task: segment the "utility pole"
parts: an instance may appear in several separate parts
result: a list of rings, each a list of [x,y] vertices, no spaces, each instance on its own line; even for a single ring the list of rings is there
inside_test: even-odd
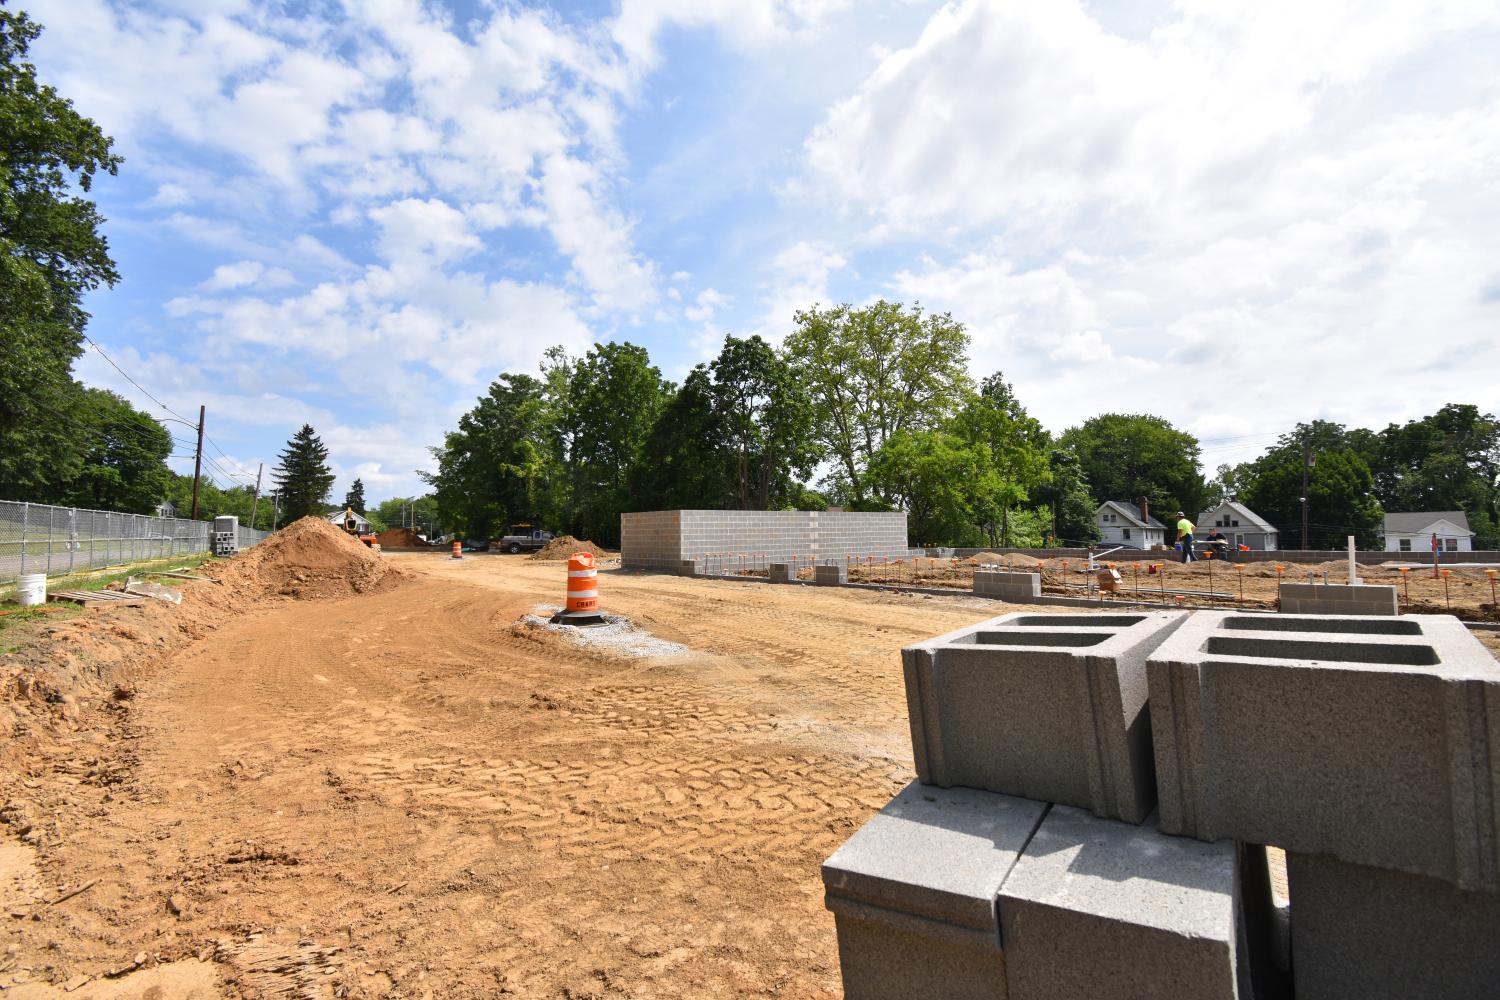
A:
[[[1310,443],[1305,433],[1303,439],[1303,454],[1301,512],[1301,548],[1305,551],[1310,548],[1309,529],[1309,476],[1311,463]]]
[[[199,492],[206,406],[200,404],[200,417],[197,429],[197,445],[195,457],[195,468],[190,519],[195,521],[198,517],[199,497]]]
[[[257,477],[254,495],[252,503],[252,509],[250,521],[250,527],[254,530],[256,513],[263,471],[263,462],[258,467]]]
[[[280,500],[279,491],[271,493],[273,504],[273,514],[272,531],[276,531],[276,526],[279,520],[279,506]]]

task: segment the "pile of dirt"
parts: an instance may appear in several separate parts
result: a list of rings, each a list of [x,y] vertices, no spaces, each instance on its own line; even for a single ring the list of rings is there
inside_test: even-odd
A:
[[[377,537],[378,543],[384,548],[425,548],[429,546],[411,528],[399,527],[381,532]]]
[[[562,535],[551,540],[543,548],[532,554],[531,559],[546,561],[565,561],[573,554],[579,552],[588,552],[600,560],[608,555],[605,550],[589,541],[581,541],[569,535]]]
[[[323,519],[309,516],[302,518],[234,558],[206,566],[205,571],[232,590],[245,592],[246,596],[273,594],[302,598],[333,598],[391,588],[408,577],[356,538]]]

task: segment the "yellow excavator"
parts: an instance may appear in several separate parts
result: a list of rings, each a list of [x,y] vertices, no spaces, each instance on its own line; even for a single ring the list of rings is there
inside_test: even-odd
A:
[[[359,529],[360,518],[351,508],[347,506],[341,517],[341,525],[344,531],[357,538],[367,546],[374,544],[377,540],[377,536],[371,532],[361,533]]]

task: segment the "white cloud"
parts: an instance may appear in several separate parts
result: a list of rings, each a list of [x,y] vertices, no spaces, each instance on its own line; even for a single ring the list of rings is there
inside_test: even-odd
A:
[[[294,282],[293,275],[288,270],[278,267],[268,267],[259,261],[243,260],[235,263],[217,266],[212,275],[198,286],[201,290],[211,292],[245,288],[272,288],[283,287]]]
[[[706,288],[696,296],[694,305],[684,309],[684,317],[693,322],[705,322],[714,316],[716,311],[728,305],[731,301],[730,297],[712,288]]]

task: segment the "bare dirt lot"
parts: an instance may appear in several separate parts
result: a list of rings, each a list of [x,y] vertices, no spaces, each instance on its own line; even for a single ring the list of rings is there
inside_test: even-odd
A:
[[[912,776],[898,648],[1001,611],[985,602],[601,572],[605,610],[628,616],[639,629],[582,647],[524,618],[540,605],[561,603],[563,566],[514,556],[387,555],[410,579],[387,578],[352,596],[314,599],[328,590],[299,570],[236,616],[213,585],[195,584],[183,605],[99,612],[40,637],[70,649],[81,694],[45,693],[53,729],[22,712],[0,722],[19,733],[0,783],[0,994],[19,997],[212,996],[585,997],[840,996],[833,923],[823,908],[818,864]],[[147,668],[109,662],[110,632],[130,633]],[[90,673],[136,679],[102,688],[84,683]]]

